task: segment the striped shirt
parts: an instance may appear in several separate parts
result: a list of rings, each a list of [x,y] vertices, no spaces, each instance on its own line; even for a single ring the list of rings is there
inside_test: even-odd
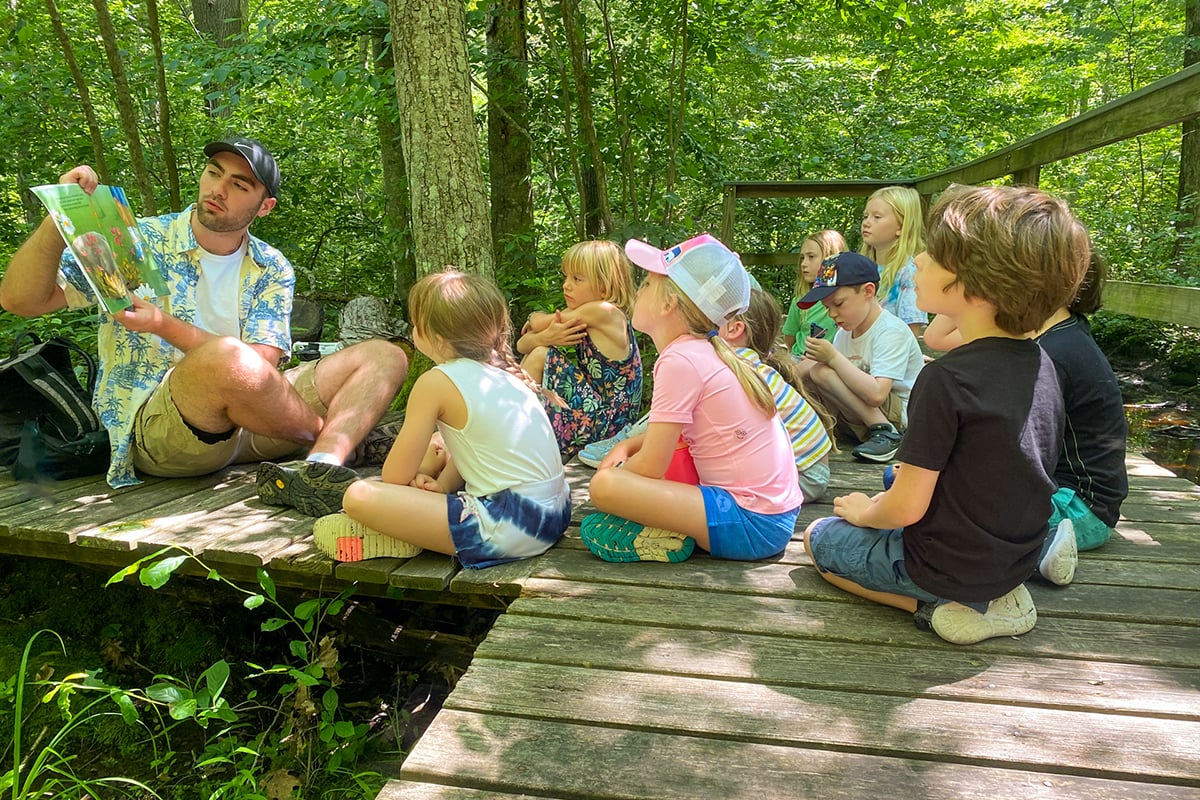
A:
[[[788,383],[778,371],[762,361],[757,352],[751,348],[740,347],[735,350],[739,357],[751,364],[764,380],[772,394],[777,410],[791,441],[798,472],[803,472],[812,466],[831,450],[832,445],[827,433],[814,409],[794,387]]]

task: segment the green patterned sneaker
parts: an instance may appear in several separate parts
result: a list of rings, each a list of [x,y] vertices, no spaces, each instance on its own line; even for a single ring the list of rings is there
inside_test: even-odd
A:
[[[361,477],[349,467],[318,462],[302,461],[292,461],[279,464],[264,461],[258,468],[256,484],[259,497],[263,502],[271,505],[291,507],[309,516],[318,517],[339,512],[342,508],[342,498],[347,487]]]
[[[606,513],[594,513],[584,517],[581,523],[581,539],[592,553],[603,560],[612,562],[653,561],[675,563],[684,561],[693,553],[695,546],[694,538],[660,528],[653,528]]]
[[[378,532],[349,517],[344,512],[320,517],[314,524],[313,534],[315,544],[323,553],[340,562],[354,562],[379,557],[410,558],[422,552],[421,547]]]

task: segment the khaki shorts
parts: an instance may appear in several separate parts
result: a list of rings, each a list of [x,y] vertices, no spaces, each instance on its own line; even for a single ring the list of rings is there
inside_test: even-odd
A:
[[[201,441],[183,419],[170,395],[169,372],[139,410],[135,418],[131,451],[134,466],[139,472],[160,477],[184,477],[210,474],[231,464],[280,459],[300,452],[303,448],[295,442],[262,436],[239,428],[226,440],[211,444]],[[316,361],[310,361],[284,372],[285,377],[309,407],[322,416],[328,411],[317,393],[315,378]]]
[[[903,431],[901,423],[904,404],[895,393],[889,393],[881,409],[887,419],[899,433]],[[860,442],[865,442],[868,437],[869,426],[841,419],[839,421],[853,432]]]

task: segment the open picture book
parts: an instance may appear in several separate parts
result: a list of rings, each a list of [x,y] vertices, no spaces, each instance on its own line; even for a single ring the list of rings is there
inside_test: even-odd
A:
[[[89,196],[78,184],[37,185],[32,190],[46,207],[54,223],[80,265],[80,271],[101,307],[110,314],[132,307],[131,293],[137,292],[143,296],[163,296],[168,294],[168,289],[149,249],[144,246],[141,232],[121,187],[100,185]]]

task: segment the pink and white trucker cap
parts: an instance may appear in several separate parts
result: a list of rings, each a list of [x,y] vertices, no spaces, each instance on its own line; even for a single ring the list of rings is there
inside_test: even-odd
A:
[[[631,262],[649,271],[664,275],[672,280],[679,288],[706,316],[713,324],[719,326],[733,316],[748,310],[751,284],[749,275],[738,256],[713,236],[702,234],[666,250],[660,250],[645,242],[631,239],[625,243],[625,251]]]

